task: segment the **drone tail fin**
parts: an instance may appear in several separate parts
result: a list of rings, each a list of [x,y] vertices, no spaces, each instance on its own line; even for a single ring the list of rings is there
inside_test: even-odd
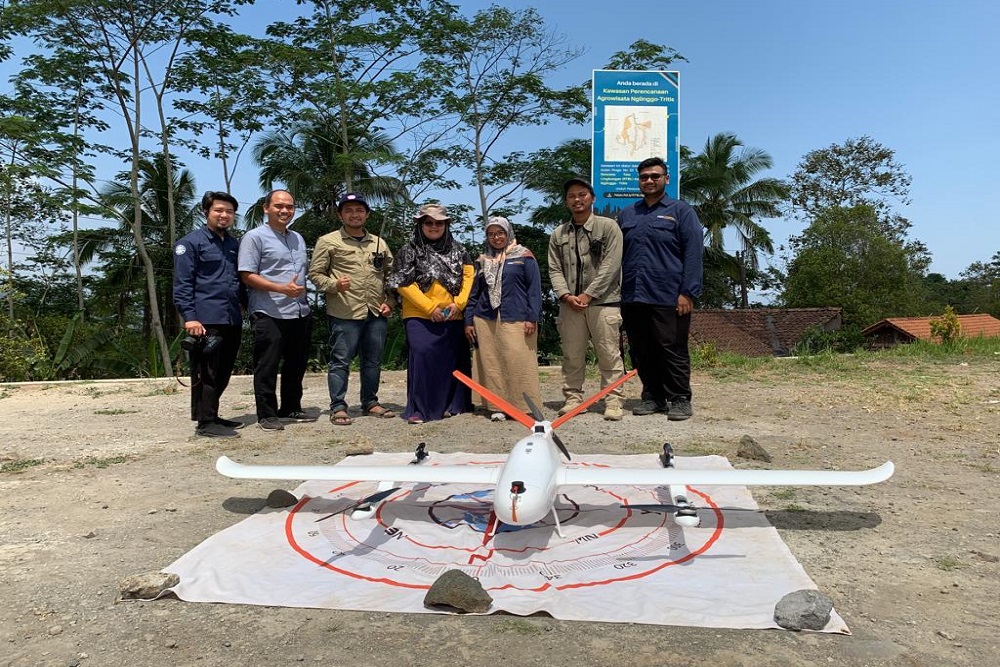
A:
[[[584,401],[562,416],[557,418],[552,424],[553,429],[557,428],[569,420],[587,409],[596,402],[621,385],[636,375],[637,371],[633,369],[614,382],[608,385],[600,391]]]

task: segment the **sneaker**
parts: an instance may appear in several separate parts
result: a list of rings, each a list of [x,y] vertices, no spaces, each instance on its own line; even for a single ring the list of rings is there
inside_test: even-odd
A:
[[[195,431],[196,435],[203,437],[218,438],[237,438],[241,436],[234,430],[221,424],[214,422],[208,422],[197,427]]]
[[[278,418],[281,422],[288,423],[299,423],[314,422],[318,420],[318,415],[311,414],[301,410],[291,411],[285,414],[279,414]]]
[[[680,398],[674,401],[671,401],[668,413],[668,419],[671,421],[680,421],[685,420],[693,416],[693,408],[689,399],[684,398]]]
[[[670,404],[664,401],[657,401],[650,399],[645,399],[633,408],[632,413],[637,416],[644,416],[653,414],[659,412],[667,412],[670,408]]]
[[[275,431],[284,430],[284,426],[279,418],[274,417],[260,419],[258,422],[258,427],[264,430],[271,430]]]
[[[502,412],[493,412],[490,417],[491,421],[496,422],[502,422],[506,421],[506,415]]]
[[[574,409],[582,403],[582,400],[578,397],[574,397],[566,398],[566,401],[563,406],[559,409],[558,414],[560,417],[568,413]]]
[[[606,405],[603,415],[603,419],[610,421],[618,421],[623,420],[624,412],[621,406],[617,404]]]
[[[223,426],[234,430],[243,428],[245,426],[244,422],[240,421],[225,419],[218,416],[214,421],[215,424]]]

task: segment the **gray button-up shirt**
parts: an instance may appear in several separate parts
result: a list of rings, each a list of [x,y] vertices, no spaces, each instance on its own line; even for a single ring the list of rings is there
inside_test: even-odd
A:
[[[254,273],[274,283],[285,284],[294,278],[297,284],[305,286],[307,271],[307,253],[303,236],[289,229],[282,235],[267,224],[263,223],[245,234],[241,240],[238,261],[238,271]],[[297,300],[280,293],[255,289],[248,286],[250,313],[262,313],[276,319],[295,319],[306,316],[311,312],[305,293]]]

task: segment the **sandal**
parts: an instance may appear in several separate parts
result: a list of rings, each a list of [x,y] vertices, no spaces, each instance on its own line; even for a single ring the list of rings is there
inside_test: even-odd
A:
[[[406,420],[409,425],[419,425],[424,423],[424,421],[419,414],[414,414]]]
[[[375,403],[366,408],[363,409],[363,414],[367,416],[371,416],[379,418],[392,418],[396,416],[394,412],[386,408],[379,403]]]
[[[350,425],[354,422],[345,410],[338,410],[330,415],[330,420],[331,424],[343,426]]]

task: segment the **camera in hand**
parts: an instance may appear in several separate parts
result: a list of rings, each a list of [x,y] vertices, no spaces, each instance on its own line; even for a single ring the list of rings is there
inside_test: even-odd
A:
[[[180,345],[185,351],[190,352],[198,351],[204,354],[212,354],[217,350],[222,341],[222,337],[215,333],[210,332],[202,336],[197,336],[187,335],[181,340]]]

